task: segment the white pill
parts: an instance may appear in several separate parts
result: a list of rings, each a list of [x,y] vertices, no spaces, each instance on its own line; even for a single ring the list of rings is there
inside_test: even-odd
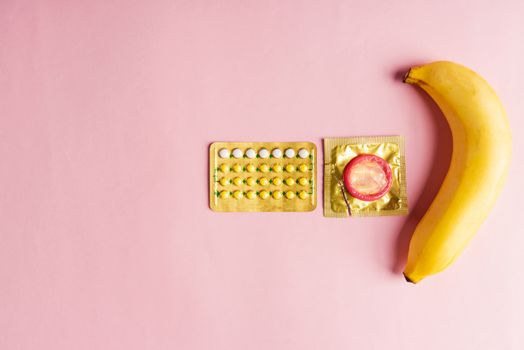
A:
[[[254,159],[256,156],[256,152],[255,150],[250,148],[251,149],[246,150],[246,156],[250,159]]]
[[[224,148],[223,148],[219,150],[219,157],[222,158],[228,158],[230,157],[230,153],[228,149]]]
[[[265,159],[269,157],[269,151],[267,149],[263,148],[259,150],[259,154],[260,158]]]
[[[275,158],[281,158],[282,156],[282,150],[278,148],[276,148],[272,150],[272,156]]]
[[[233,157],[238,159],[243,157],[243,151],[237,148],[236,148],[232,151]]]
[[[291,158],[295,157],[295,150],[291,148],[289,148],[285,150],[285,155],[287,158]]]
[[[299,157],[303,159],[307,158],[309,155],[309,151],[306,149],[303,148],[298,151],[298,153]]]

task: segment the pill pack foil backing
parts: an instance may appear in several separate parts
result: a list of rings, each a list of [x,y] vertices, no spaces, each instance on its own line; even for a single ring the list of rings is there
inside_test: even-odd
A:
[[[210,145],[209,152],[209,205],[212,210],[220,212],[302,212],[315,210],[317,201],[317,152],[315,144],[310,142],[215,142]],[[235,150],[241,156],[237,159],[233,154]],[[307,157],[303,158],[298,154],[300,150],[302,155],[307,152]],[[290,159],[286,153],[294,153]],[[256,156],[252,157],[255,150]]]

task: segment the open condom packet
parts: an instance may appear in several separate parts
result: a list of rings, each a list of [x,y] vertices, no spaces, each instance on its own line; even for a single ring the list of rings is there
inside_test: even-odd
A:
[[[324,139],[324,217],[375,216],[408,215],[408,210],[406,183],[406,172],[404,146],[404,138],[400,136],[374,136],[366,137],[330,138]]]

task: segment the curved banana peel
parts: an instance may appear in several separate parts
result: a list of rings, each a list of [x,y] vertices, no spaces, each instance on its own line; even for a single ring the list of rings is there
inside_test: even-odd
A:
[[[503,107],[495,92],[485,80],[473,71],[461,65],[452,62],[440,61],[411,68],[404,78],[405,83],[416,85],[425,91],[439,106],[448,122],[452,133],[453,147],[450,167],[442,185],[432,204],[417,226],[410,242],[407,264],[403,274],[408,282],[416,283],[428,276],[442,271],[454,261],[475,234],[491,209],[503,186],[509,167],[511,155],[511,136],[509,124]]]

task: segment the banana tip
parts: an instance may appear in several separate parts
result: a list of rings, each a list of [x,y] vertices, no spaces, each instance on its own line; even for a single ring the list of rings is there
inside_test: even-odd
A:
[[[415,282],[408,277],[405,273],[403,273],[404,277],[407,282],[415,284],[417,282]]]
[[[410,83],[409,78],[409,76],[411,72],[411,67],[405,74],[402,81],[405,83]]]

